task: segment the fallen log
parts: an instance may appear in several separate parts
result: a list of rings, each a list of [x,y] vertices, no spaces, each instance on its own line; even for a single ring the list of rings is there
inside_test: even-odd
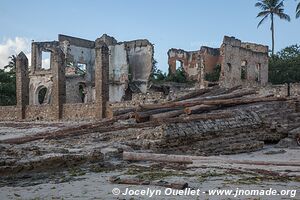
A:
[[[235,86],[231,88],[219,88],[215,90],[213,90],[210,92],[206,93],[203,95],[202,96],[202,97],[215,96],[224,94],[228,94],[242,88],[242,86],[240,85],[236,86]]]
[[[244,91],[230,93],[228,94],[224,94],[215,96],[211,96],[202,98],[202,100],[211,100],[228,99],[236,98],[240,97],[253,94],[256,94],[256,91],[254,90],[242,90]],[[195,100],[197,100],[196,98]],[[199,100],[201,100],[200,98]]]
[[[284,97],[266,97],[256,98],[252,97],[254,98],[246,98],[248,99],[242,98],[228,99],[208,100],[198,100],[186,102],[171,102],[167,104],[162,105],[162,104],[141,105],[140,104],[141,109],[145,110],[160,109],[166,108],[183,107],[190,107],[202,104],[209,105],[224,105],[228,106],[247,104],[261,102],[284,101],[288,99]]]
[[[161,109],[157,109],[148,111],[140,112],[136,112],[135,115],[136,122],[139,123],[146,122],[150,120],[150,116],[158,113],[163,113],[176,110],[178,110],[181,108],[165,108]]]
[[[166,162],[178,163],[189,164],[198,165],[199,161],[201,165],[212,164],[237,164],[241,165],[274,166],[283,166],[300,167],[300,162],[291,162],[269,161],[247,160],[237,160],[222,158],[214,156],[209,157],[199,156],[192,156],[174,155],[164,154],[146,153],[124,152],[123,153],[123,160],[132,161],[145,161]]]
[[[150,121],[163,119],[167,118],[171,118],[176,117],[182,114],[184,114],[184,110],[182,109],[178,110],[176,110],[163,113],[154,114],[150,116]]]
[[[77,136],[94,133],[96,132],[100,133],[111,132],[121,130],[125,130],[131,128],[139,128],[154,127],[159,126],[163,124],[178,123],[183,123],[192,121],[214,119],[218,119],[232,117],[234,113],[228,112],[222,112],[218,113],[210,113],[206,114],[194,115],[186,117],[179,117],[162,119],[157,121],[151,121],[143,123],[132,124],[112,125],[107,125],[108,122],[111,123],[115,122],[117,117],[111,120],[106,120],[100,123],[91,125],[90,126],[86,125],[81,129],[73,128],[65,130],[60,130],[52,132],[40,133],[34,135],[28,136],[23,136],[23,137],[1,140],[0,143],[15,144],[22,144],[24,143],[42,139],[58,139]],[[132,115],[128,114],[125,116],[129,117]],[[121,116],[118,117],[121,118]]]
[[[182,101],[188,99],[194,98],[200,96],[213,90],[215,88],[204,88],[206,89],[202,89],[191,92],[187,94],[172,101],[170,102],[175,102]]]
[[[184,109],[184,112],[188,115],[194,114],[198,114],[202,112],[207,111],[213,110],[218,108],[218,106],[214,105],[206,105],[200,104],[202,105],[197,105],[192,107],[188,107]]]
[[[144,153],[127,152],[123,152],[123,160],[130,161],[149,161],[168,162],[177,163],[188,164],[192,164],[193,162],[191,158],[187,156],[175,155],[162,154]]]
[[[133,112],[137,111],[136,110],[136,108],[125,108],[127,109],[114,110],[113,112],[113,116],[118,116]]]

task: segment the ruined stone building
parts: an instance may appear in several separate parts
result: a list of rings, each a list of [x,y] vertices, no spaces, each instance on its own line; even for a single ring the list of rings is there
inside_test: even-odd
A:
[[[179,67],[183,68],[189,80],[194,80],[200,83],[203,88],[206,84],[205,75],[213,72],[216,67],[220,67],[219,85],[226,87],[230,87],[238,85],[250,86],[259,85],[265,85],[268,81],[268,46],[251,43],[245,43],[233,37],[225,36],[222,44],[220,48],[201,47],[199,51],[186,51],[179,49],[169,49],[168,54],[169,73],[174,74]]]
[[[148,80],[151,72],[153,60],[153,45],[147,40],[137,40],[126,42],[119,42],[114,38],[105,34],[94,41],[63,35],[58,35],[58,41],[42,42],[32,42],[31,65],[29,68],[27,57],[21,52],[17,57],[17,86],[17,106],[12,106],[0,107],[0,110],[3,114],[3,119],[44,119],[48,120],[61,119],[100,119],[105,117],[105,108],[108,101],[113,102],[117,102],[125,100],[130,100],[133,92],[137,92],[146,93],[148,86]],[[46,65],[46,57],[49,61],[49,66]]]

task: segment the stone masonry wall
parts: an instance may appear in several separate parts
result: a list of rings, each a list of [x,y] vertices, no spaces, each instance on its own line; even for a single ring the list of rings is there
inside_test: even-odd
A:
[[[63,120],[89,120],[94,119],[96,118],[96,114],[94,111],[96,107],[95,104],[89,103],[90,104],[86,103],[84,104],[82,103],[77,103],[73,104],[64,104],[63,107],[63,112],[62,116]]]
[[[0,106],[0,121],[13,120],[17,120],[18,118],[19,113],[21,113],[21,108],[19,108],[15,106]]]

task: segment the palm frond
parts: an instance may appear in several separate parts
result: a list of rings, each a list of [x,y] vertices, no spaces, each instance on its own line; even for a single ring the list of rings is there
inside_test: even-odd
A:
[[[255,5],[255,7],[258,7],[262,9],[260,10],[268,10],[269,8],[267,5],[261,2],[257,2]]]
[[[300,16],[300,2],[299,2],[296,8],[296,18],[299,18]]]
[[[268,19],[269,14],[265,15],[259,23],[258,22],[257,29],[265,20],[266,22],[267,17]]]
[[[268,11],[263,11],[259,13],[258,13],[257,17],[265,17],[263,16],[267,15],[271,13]]]
[[[290,16],[282,12],[280,13],[273,13],[276,14],[278,17],[279,15],[279,18],[284,20],[289,21],[291,20]]]

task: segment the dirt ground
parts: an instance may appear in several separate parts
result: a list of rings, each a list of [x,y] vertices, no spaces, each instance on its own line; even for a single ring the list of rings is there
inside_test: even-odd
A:
[[[245,160],[256,162],[272,162],[287,163],[300,161],[300,148],[289,149],[277,148],[273,145],[266,145],[262,151],[232,155],[223,155],[207,157],[211,162],[203,162],[200,157],[193,157],[193,164],[158,163],[154,162],[135,162],[123,161],[121,151],[132,151],[133,149],[118,140],[106,140],[107,134],[92,134],[58,140],[40,140],[18,145],[0,144],[1,155],[0,160],[0,199],[111,199],[148,199],[150,195],[113,195],[112,190],[116,191],[116,187],[122,193],[128,190],[144,190],[161,191],[161,195],[153,195],[151,199],[300,199],[300,166],[293,166],[225,163],[220,161],[232,160],[239,161]],[[72,123],[19,123],[19,125],[7,123],[0,123],[0,140],[25,135],[33,134],[47,130],[55,130],[72,125]],[[112,184],[107,180],[113,176],[123,178],[147,181],[154,183],[166,182],[171,183],[187,183],[191,190],[200,190],[199,195],[169,195],[165,194],[167,187],[148,185]],[[248,190],[283,190],[289,190],[289,194],[283,195],[278,194],[271,196],[250,196],[242,195],[235,197],[231,195],[209,195],[209,190],[220,189],[226,189],[236,191],[236,188]],[[125,132],[114,133],[120,137],[127,132]],[[130,130],[132,135],[139,130]]]

